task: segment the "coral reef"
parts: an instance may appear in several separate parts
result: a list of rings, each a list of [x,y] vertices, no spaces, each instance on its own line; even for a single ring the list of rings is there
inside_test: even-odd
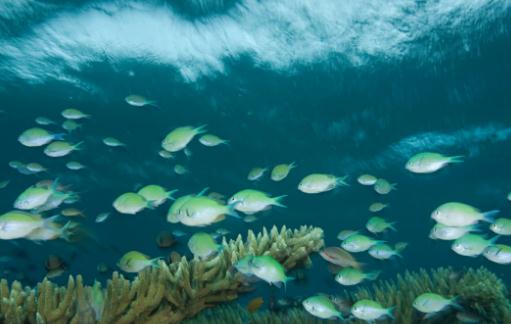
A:
[[[269,233],[265,228],[257,235],[249,231],[245,242],[240,235],[236,239],[228,241],[224,238],[222,252],[208,260],[187,259],[183,257],[169,264],[161,261],[158,268],[147,268],[132,280],[126,279],[116,271],[103,289],[83,285],[82,276],[69,277],[67,287],[59,287],[45,279],[35,289],[23,288],[19,282],[13,282],[10,289],[6,280],[0,281],[0,315],[3,323],[78,323],[82,324],[95,323],[177,323],[194,316],[204,309],[218,304],[236,299],[240,293],[251,289],[243,276],[232,269],[232,265],[238,260],[248,254],[273,256],[288,269],[310,263],[309,254],[320,249],[323,245],[323,231],[319,228],[303,226],[299,229],[289,230],[284,226],[280,231],[274,226]],[[95,298],[99,292],[100,298]]]
[[[378,320],[378,323],[397,323],[401,324],[420,323],[461,323],[456,318],[457,309],[452,308],[432,318],[425,320],[423,315],[413,309],[412,304],[415,297],[426,291],[436,292],[448,296],[459,296],[458,300],[464,311],[474,314],[480,319],[479,323],[511,323],[511,305],[507,297],[507,292],[501,280],[485,268],[471,269],[461,272],[457,272],[450,268],[440,268],[430,271],[406,272],[402,275],[398,275],[395,280],[377,282],[364,288],[360,288],[351,293],[344,291],[344,296],[336,298],[344,298],[348,304],[363,298],[367,298],[376,300],[385,306],[395,305],[395,320],[386,319]],[[199,314],[196,318],[186,321],[187,324],[224,324],[247,323],[256,324],[343,323],[339,319],[323,320],[316,318],[309,314],[301,307],[294,307],[278,311],[261,310],[252,314],[239,305],[224,305]],[[349,323],[365,323],[367,322],[354,320]]]
[[[477,269],[469,269],[457,272],[451,268],[439,268],[428,273],[424,268],[417,272],[406,271],[403,275],[398,274],[396,280],[386,281],[378,281],[369,288],[362,288],[347,296],[354,300],[367,298],[376,300],[386,307],[395,306],[394,313],[396,320],[378,321],[383,323],[457,323],[456,317],[457,309],[451,308],[429,319],[424,319],[424,315],[416,311],[412,306],[414,299],[419,295],[425,292],[433,292],[448,297],[457,297],[457,303],[462,306],[462,310],[475,314],[480,318],[482,323],[511,323],[511,304],[507,296],[508,292],[502,281],[494,274],[482,266]]]

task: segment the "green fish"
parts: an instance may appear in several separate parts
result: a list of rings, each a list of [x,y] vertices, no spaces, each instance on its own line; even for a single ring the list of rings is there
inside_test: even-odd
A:
[[[236,270],[245,275],[250,275],[252,274],[251,269],[251,265],[252,259],[255,257],[252,255],[248,255],[238,260],[234,265],[234,266],[236,269]]]
[[[467,233],[461,237],[454,241],[451,247],[453,251],[460,255],[465,256],[475,257],[481,255],[488,246],[493,245],[500,236],[496,236],[489,240],[480,235]]]
[[[277,165],[272,169],[271,174],[271,179],[274,181],[281,181],[285,179],[293,168],[297,168],[295,162],[293,162],[289,164],[281,164]]]
[[[287,207],[280,202],[286,195],[275,197],[271,197],[266,193],[257,190],[251,189],[246,189],[240,191],[232,196],[228,201],[229,205],[233,205],[235,209],[248,215],[257,213],[270,207],[270,206]]]
[[[102,140],[105,145],[111,147],[122,147],[126,146],[126,144],[117,139],[113,137],[106,137]]]
[[[148,201],[142,196],[136,193],[130,192],[121,195],[114,201],[113,206],[119,213],[132,215],[136,214],[146,208],[153,208],[152,204]]]
[[[389,204],[385,204],[380,202],[375,202],[370,205],[368,209],[369,211],[375,213],[380,211],[384,209],[389,206]]]
[[[176,128],[166,135],[162,142],[162,148],[169,152],[176,152],[184,149],[192,140],[196,135],[202,134],[206,132],[206,124],[198,127],[185,126]]]
[[[378,180],[375,176],[368,174],[361,174],[357,179],[357,180],[361,185],[370,186],[374,185],[377,181]]]
[[[211,134],[205,134],[200,137],[199,140],[200,143],[206,146],[211,147],[217,146],[223,144],[229,144],[229,140],[226,140],[219,137],[215,135]]]
[[[314,173],[307,176],[302,179],[299,184],[298,187],[299,190],[305,193],[314,194],[326,192],[334,189],[340,186],[348,186],[345,180],[348,176],[340,177],[336,177],[335,175],[329,174]]]
[[[23,145],[29,147],[37,147],[45,145],[49,143],[54,140],[63,140],[64,134],[59,134],[51,133],[45,129],[39,128],[31,128],[26,130],[18,137],[18,141]]]
[[[75,170],[73,171],[81,170],[87,167],[84,166],[84,165],[79,162],[75,161],[71,161],[66,163],[66,167],[70,170]]]
[[[61,196],[64,200],[68,195],[57,191],[58,181],[54,181],[52,186],[48,187],[38,186],[32,186],[28,188],[20,194],[17,198],[14,203],[14,208],[22,210],[32,210],[41,207],[49,200],[52,195]]]
[[[410,158],[404,167],[410,172],[422,174],[433,173],[443,168],[451,163],[459,163],[463,162],[463,156],[445,156],[441,154],[432,152],[425,152],[414,155]]]
[[[369,248],[368,253],[373,257],[380,260],[386,260],[394,256],[402,257],[401,252],[408,245],[405,243],[403,243],[393,248],[387,244],[383,243],[379,243]]]
[[[376,240],[362,234],[353,234],[348,237],[341,243],[341,247],[346,250],[353,253],[366,251],[374,245],[381,243],[383,243],[383,241]]]
[[[62,111],[61,114],[64,118],[71,120],[75,120],[87,118],[90,118],[90,115],[85,114],[81,111],[75,108],[69,108]]]
[[[511,235],[511,219],[505,218],[498,218],[494,223],[490,225],[490,230],[491,230],[495,233],[501,235]]]
[[[65,120],[61,125],[63,129],[69,132],[72,132],[82,127],[82,125],[73,120]]]
[[[367,221],[366,226],[367,230],[372,233],[375,234],[381,233],[386,231],[388,229],[392,229],[390,230],[396,231],[395,227],[394,226],[395,222],[389,222],[383,218],[377,216],[373,216]]]
[[[396,189],[396,183],[389,183],[386,179],[380,178],[374,183],[374,189],[378,194],[385,195]]]
[[[216,243],[210,234],[203,232],[194,233],[190,238],[188,242],[188,246],[191,252],[193,253],[194,257],[201,259],[205,259],[216,253],[222,249],[222,245]]]
[[[284,287],[288,281],[294,280],[294,278],[286,276],[285,268],[274,258],[268,255],[261,256],[256,256],[251,259],[249,267],[252,274],[261,279],[272,285],[272,284],[280,288],[283,283]]]
[[[394,319],[392,312],[395,307],[385,308],[378,303],[374,301],[366,299],[357,301],[352,307],[351,310],[352,315],[357,318],[362,320],[369,321],[374,321],[384,316],[388,316],[392,319]]]
[[[484,221],[489,223],[493,223],[493,216],[499,212],[498,210],[483,212],[476,208],[467,204],[458,202],[449,202],[441,205],[433,211],[431,217],[437,222],[447,226],[455,226],[460,227],[472,225],[480,221]]]
[[[502,264],[510,264],[511,262],[511,246],[506,245],[502,244],[496,244],[488,247],[484,250],[483,255],[489,260],[495,263]]]
[[[240,218],[233,209],[232,206],[224,205],[212,198],[204,196],[192,196],[184,201],[177,212],[177,219],[183,224],[187,226],[205,226],[224,220],[226,215],[232,216],[238,218]]]
[[[132,106],[137,107],[152,106],[158,108],[159,108],[156,101],[147,99],[147,98],[141,95],[136,94],[132,94],[125,97],[125,102]]]
[[[331,319],[336,317],[343,320],[343,317],[341,312],[337,310],[334,304],[331,299],[324,295],[316,295],[306,298],[302,303],[305,310],[312,315],[319,318],[324,319]]]
[[[81,149],[79,148],[83,143],[84,142],[80,142],[76,144],[72,144],[68,142],[64,141],[55,141],[48,145],[44,150],[44,152],[47,156],[52,157],[63,157],[71,153],[72,152]]]
[[[436,313],[451,305],[456,306],[455,299],[457,298],[448,299],[438,294],[434,293],[424,293],[415,298],[413,302],[413,307],[419,311],[427,314]]]
[[[254,167],[256,168],[254,168],[250,170],[248,175],[247,178],[250,181],[255,181],[260,179],[268,170],[268,168]]]
[[[356,285],[365,280],[375,280],[379,275],[381,271],[376,271],[365,273],[362,270],[354,268],[347,267],[342,269],[336,274],[335,279],[340,284],[345,286],[349,286]]]
[[[164,188],[158,185],[148,185],[141,188],[137,193],[146,199],[144,200],[151,202],[153,207],[157,207],[164,203],[169,199],[174,200],[172,195],[178,191],[175,190],[168,191]]]
[[[158,262],[161,258],[161,257],[150,259],[150,257],[137,251],[130,251],[123,255],[122,258],[118,261],[117,266],[122,270],[129,273],[137,273],[141,271],[145,268],[151,266],[158,267]]]
[[[40,215],[28,213],[23,211],[14,210],[0,216],[0,239],[5,240],[16,239],[25,237],[38,228],[46,227],[51,227],[53,223],[59,215],[44,219]]]

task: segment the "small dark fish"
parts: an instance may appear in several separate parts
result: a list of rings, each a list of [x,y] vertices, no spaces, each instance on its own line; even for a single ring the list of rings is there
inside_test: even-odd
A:
[[[46,270],[49,272],[56,270],[61,269],[65,267],[65,264],[61,257],[60,257],[56,255],[49,255],[44,264]]]
[[[109,271],[109,266],[104,263],[99,263],[97,266],[97,271],[101,273],[105,273]]]
[[[46,277],[49,279],[55,278],[60,276],[64,274],[66,271],[66,269],[62,268],[63,269],[58,269],[52,270],[47,272]]]
[[[264,300],[262,297],[258,297],[253,299],[247,304],[247,310],[251,313],[258,311],[262,306],[264,304]]]
[[[163,231],[159,233],[156,238],[156,242],[159,248],[168,248],[175,244],[176,242],[175,238],[174,237],[171,233],[164,231]]]

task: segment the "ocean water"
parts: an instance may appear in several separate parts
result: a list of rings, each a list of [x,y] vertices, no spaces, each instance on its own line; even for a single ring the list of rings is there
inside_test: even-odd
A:
[[[82,274],[86,282],[107,281],[123,253],[136,249],[153,257],[166,256],[173,250],[192,257],[186,245],[189,235],[201,229],[166,223],[165,216],[170,204],[132,216],[117,213],[111,205],[118,195],[153,182],[187,195],[207,187],[228,197],[241,189],[253,188],[277,195],[288,195],[283,201],[287,208],[273,208],[260,214],[256,222],[248,223],[232,218],[206,228],[211,231],[222,226],[232,231],[228,238],[274,225],[292,228],[307,224],[324,228],[326,246],[340,245],[336,234],[343,229],[363,229],[371,214],[367,209],[371,202],[382,201],[391,205],[379,214],[396,223],[397,231],[379,235],[388,242],[409,242],[402,258],[381,262],[363,253],[356,255],[371,268],[382,270],[382,278],[391,278],[406,270],[444,266],[457,268],[485,266],[510,284],[510,266],[494,264],[482,257],[472,258],[454,254],[448,241],[430,240],[431,212],[443,202],[462,201],[484,210],[500,210],[499,217],[509,217],[511,204],[506,198],[511,189],[511,2],[490,0],[372,1],[245,0],[233,1],[0,1],[0,130],[2,149],[0,156],[0,178],[11,183],[0,191],[0,211],[8,212],[19,193],[39,180],[57,177],[81,195],[75,206],[88,216],[78,220],[95,238],[72,244],[60,240],[37,243],[28,240],[0,241],[2,277],[31,286],[45,278],[44,260],[52,253],[65,259],[68,274]],[[34,119],[41,115],[62,123],[61,111],[72,106],[92,116],[67,137],[71,142],[85,141],[81,150],[63,158],[46,157],[42,148],[26,148],[16,140],[22,131],[35,126]],[[303,281],[288,284],[287,291],[270,288],[266,283],[256,283],[256,291],[239,299],[242,306],[253,296],[306,296],[317,293],[335,294],[344,289],[334,282],[325,261],[316,253]],[[174,160],[164,160],[158,155],[164,135],[178,126],[205,124],[210,132],[229,140],[230,144],[206,148],[195,139],[189,146],[191,157],[179,152]],[[464,156],[464,161],[429,175],[412,174],[403,167],[410,156],[425,151]],[[348,186],[317,195],[306,195],[296,188],[301,179],[314,171],[348,176]],[[297,166],[284,181],[274,182],[266,175],[260,182],[247,181],[247,172],[255,166],[269,167],[294,161]],[[397,189],[384,197],[356,182],[357,176],[367,172],[397,184]],[[159,231],[176,229],[187,232],[171,250],[161,250],[154,242]],[[12,160],[41,163],[50,170],[43,175],[22,175],[7,165]],[[132,107],[123,100],[128,94],[140,94],[157,102],[158,107]],[[107,148],[100,140],[112,135],[128,145],[124,149]],[[81,171],[67,171],[64,163],[76,159],[89,167]],[[102,211],[113,213],[105,223],[97,224],[93,218]],[[176,175],[172,169],[177,162],[190,169],[187,175]],[[96,270],[98,263],[106,263],[112,271],[102,275]],[[49,125],[49,131],[64,132],[59,125]],[[500,237],[498,243],[511,244],[509,237]],[[483,223],[482,234],[494,236]],[[52,280],[65,283],[66,275]]]

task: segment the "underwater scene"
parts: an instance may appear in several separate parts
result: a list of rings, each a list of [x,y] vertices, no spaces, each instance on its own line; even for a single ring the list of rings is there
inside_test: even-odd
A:
[[[511,324],[511,0],[125,0],[0,0],[0,323],[188,323],[478,323]]]

